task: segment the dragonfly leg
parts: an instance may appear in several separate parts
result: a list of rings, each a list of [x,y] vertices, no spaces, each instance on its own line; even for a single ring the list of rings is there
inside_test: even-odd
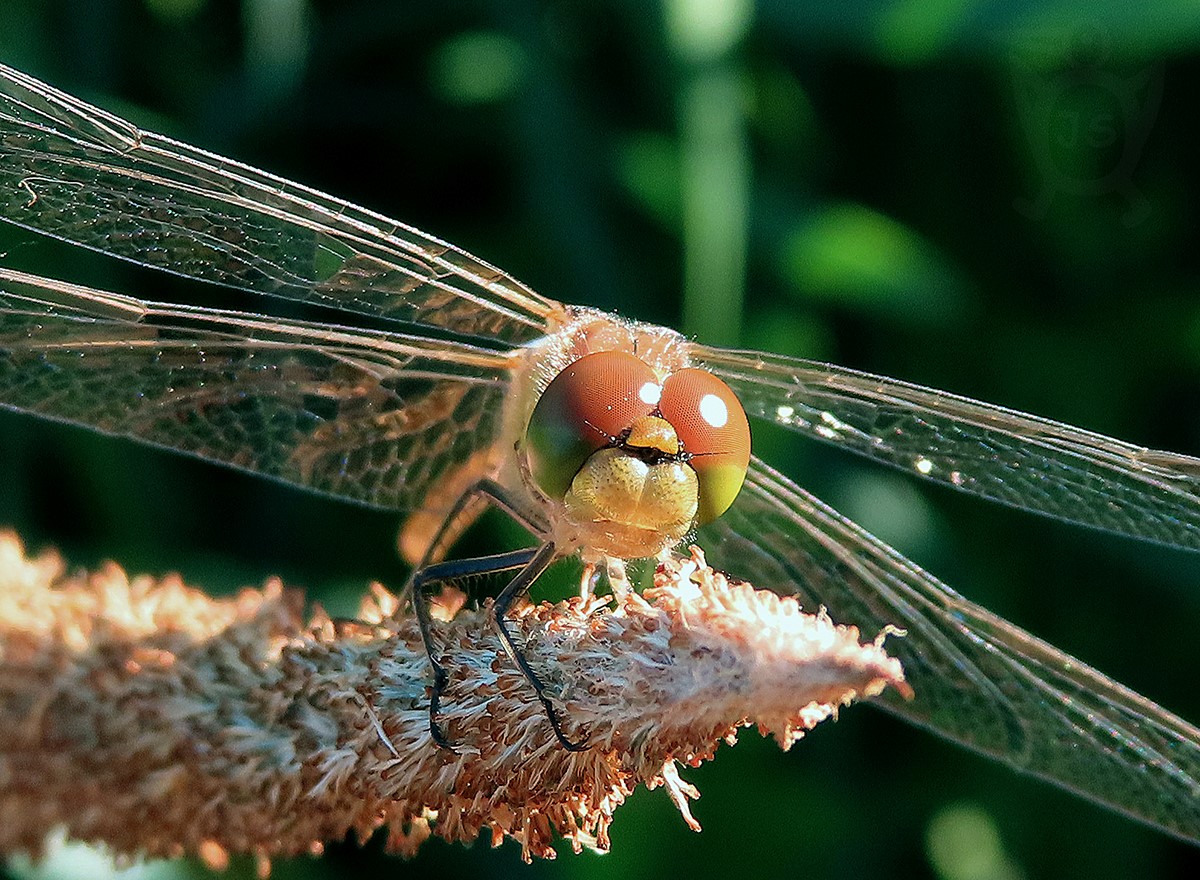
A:
[[[524,574],[540,551],[533,549],[524,549],[496,555],[437,563],[418,570],[410,581],[413,594],[413,603],[423,641],[433,673],[429,712],[429,725],[432,738],[438,746],[454,751],[453,747],[442,731],[437,721],[441,695],[448,683],[448,675],[439,660],[433,642],[429,596],[432,587],[450,580],[483,575],[520,568]],[[544,564],[538,572],[545,569]]]
[[[526,566],[535,551],[527,550],[476,559],[434,563],[443,554],[448,537],[454,536],[457,520],[469,507],[482,501],[485,505],[497,507],[535,534],[545,533],[546,526],[537,513],[526,509],[511,498],[504,488],[490,479],[482,479],[460,496],[443,520],[403,592],[410,597],[433,675],[430,704],[430,733],[437,746],[453,751],[452,745],[443,733],[436,719],[442,694],[448,683],[448,675],[440,662],[432,631],[431,603],[432,587],[456,578],[483,575]],[[511,639],[506,639],[505,648],[510,651]],[[522,662],[523,669],[528,665]]]
[[[505,619],[508,610],[516,599],[526,594],[532,584],[555,559],[556,548],[552,542],[547,542],[535,551],[526,565],[499,594],[493,605],[493,620],[503,645],[510,658],[521,671],[535,692],[544,709],[556,738],[567,751],[584,751],[587,747],[586,743],[572,741],[566,736],[561,727],[557,712],[546,693],[546,688],[529,663],[524,653],[516,644],[506,626]]]
[[[451,543],[459,537],[466,526],[488,507],[494,507],[502,511],[531,532],[538,535],[545,534],[549,527],[543,514],[523,499],[513,497],[510,492],[491,478],[483,478],[470,485],[468,489],[456,498],[454,503],[446,514],[441,517],[439,526],[421,555],[418,569],[443,560]]]

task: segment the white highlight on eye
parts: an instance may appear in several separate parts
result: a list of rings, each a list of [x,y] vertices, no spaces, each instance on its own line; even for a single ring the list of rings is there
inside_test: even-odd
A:
[[[657,406],[661,400],[662,388],[660,384],[653,382],[647,382],[638,390],[638,396],[641,401],[649,405]]]
[[[728,407],[720,397],[714,394],[705,394],[699,402],[699,411],[701,416],[706,423],[715,428],[722,428],[727,424],[729,417]]]
[[[921,457],[916,460],[915,465],[915,469],[920,473],[924,475],[930,474],[934,468],[933,462],[927,458]]]

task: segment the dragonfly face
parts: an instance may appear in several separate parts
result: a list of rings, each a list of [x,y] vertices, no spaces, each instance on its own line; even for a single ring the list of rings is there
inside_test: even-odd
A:
[[[0,405],[169,448],[314,491],[408,516],[401,541],[406,556],[421,559],[454,501],[482,478],[492,478],[517,498],[562,485],[557,463],[544,474],[539,457],[557,450],[524,434],[541,396],[568,365],[595,351],[634,353],[663,376],[687,368],[704,368],[730,388],[749,415],[970,494],[1062,520],[1190,550],[1200,550],[1200,459],[1151,450],[1049,420],[880,376],[767,353],[726,350],[691,342],[677,333],[562,305],[446,242],[313,190],[145,131],[9,68],[0,68],[0,216],[13,223],[137,263],[254,293],[323,306],[338,317],[328,324],[145,300],[0,268]],[[696,529],[696,538],[714,565],[759,585],[790,593],[869,634],[890,625],[908,632],[892,644],[917,697],[908,703],[883,697],[884,707],[914,723],[1189,841],[1200,842],[1200,729],[964,598],[758,459],[750,458],[742,488],[725,513]],[[639,443],[670,444],[658,424],[640,427]],[[703,483],[697,470],[697,516],[705,520]],[[551,530],[540,507],[529,515]]]
[[[590,349],[564,367],[540,393],[526,421],[523,442],[517,446],[524,486],[548,505],[557,546],[579,550],[589,562],[608,556],[623,559],[657,556],[678,544],[696,525],[713,521],[730,506],[743,483],[750,456],[750,432],[743,408],[729,387],[710,373],[687,366],[683,345],[650,354],[653,364],[638,355],[638,326],[592,315],[592,325],[606,320],[630,332],[629,348]],[[589,333],[568,327],[564,332],[576,353],[588,348]],[[594,340],[591,344],[613,344],[616,339]]]

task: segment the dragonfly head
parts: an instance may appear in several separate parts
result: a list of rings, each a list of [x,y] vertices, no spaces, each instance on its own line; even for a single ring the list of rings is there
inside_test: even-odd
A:
[[[729,386],[707,371],[688,367],[661,377],[650,365],[627,351],[606,351],[589,354],[570,363],[550,382],[534,407],[526,429],[524,446],[530,477],[542,494],[564,503],[571,519],[580,524],[598,523],[644,536],[632,543],[646,548],[672,546],[696,526],[718,518],[733,502],[741,488],[750,458],[750,433],[744,410]],[[655,550],[644,553],[606,551],[620,556],[653,555]]]

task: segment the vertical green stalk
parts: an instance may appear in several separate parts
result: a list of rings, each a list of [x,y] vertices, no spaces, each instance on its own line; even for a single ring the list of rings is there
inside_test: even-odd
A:
[[[684,270],[683,330],[712,342],[737,344],[743,316],[751,170],[746,123],[745,71],[737,48],[754,12],[749,0],[666,0],[665,9],[668,43],[680,66],[677,105],[680,143]]]
[[[307,63],[309,31],[311,12],[309,0],[245,0],[242,11],[246,66],[257,96],[267,104],[291,91],[302,77]]]

